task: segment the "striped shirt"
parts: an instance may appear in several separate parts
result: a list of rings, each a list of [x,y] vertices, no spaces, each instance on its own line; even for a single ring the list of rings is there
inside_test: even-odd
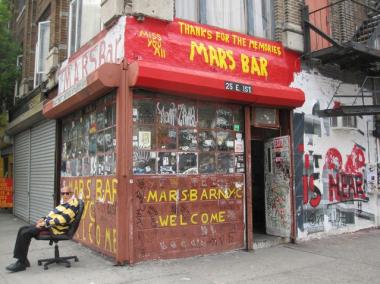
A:
[[[75,217],[78,212],[79,208],[79,203],[78,199],[74,197],[67,202],[59,205],[45,217],[45,226],[51,230],[54,235],[58,235],[65,234],[68,230],[70,224],[74,221]]]

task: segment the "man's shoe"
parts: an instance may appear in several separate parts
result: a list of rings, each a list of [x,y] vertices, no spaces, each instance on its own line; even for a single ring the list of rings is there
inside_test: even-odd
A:
[[[22,271],[26,269],[26,264],[23,263],[19,260],[14,263],[6,267],[7,270],[11,272],[17,272]]]

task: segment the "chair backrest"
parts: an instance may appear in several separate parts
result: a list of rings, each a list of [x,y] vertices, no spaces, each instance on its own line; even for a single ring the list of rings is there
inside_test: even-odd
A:
[[[74,220],[70,225],[68,232],[65,235],[70,238],[72,238],[73,237],[75,233],[78,228],[80,222],[84,209],[84,202],[82,199],[78,199],[79,203],[79,208]]]

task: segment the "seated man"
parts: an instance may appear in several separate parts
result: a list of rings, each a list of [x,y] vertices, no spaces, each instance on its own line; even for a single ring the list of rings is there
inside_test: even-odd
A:
[[[59,205],[45,217],[40,219],[33,225],[24,226],[19,229],[14,250],[14,256],[17,260],[16,262],[6,267],[6,269],[12,272],[16,272],[24,270],[30,266],[27,256],[30,243],[32,238],[36,236],[43,231],[56,235],[63,234],[67,232],[69,228],[69,224],[74,220],[79,208],[79,202],[73,193],[73,192],[68,186],[64,186],[61,190],[61,204]]]

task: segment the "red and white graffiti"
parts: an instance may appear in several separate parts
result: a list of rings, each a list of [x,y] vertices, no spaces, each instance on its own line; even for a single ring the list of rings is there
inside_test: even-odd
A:
[[[325,159],[325,163],[323,169],[324,175],[327,174],[328,200],[330,203],[334,203],[352,201],[369,201],[365,191],[363,174],[365,167],[365,155],[363,149],[359,146],[355,144],[351,152],[347,157],[346,163],[343,168],[343,161],[341,153],[335,148],[331,148],[326,152]],[[306,153],[304,156],[304,162],[305,172],[303,176],[303,204],[309,204],[315,208],[320,204],[322,197],[321,190],[314,184],[319,178],[319,173],[314,173],[313,161],[318,163],[320,156]]]
[[[328,171],[328,192],[329,202],[341,202],[358,200],[359,201],[368,201],[364,188],[364,179],[363,174],[365,166],[365,156],[363,150],[358,145],[354,145],[350,155],[347,156],[347,160],[343,169],[342,157],[339,151],[335,148],[329,149],[326,154],[324,170]]]

